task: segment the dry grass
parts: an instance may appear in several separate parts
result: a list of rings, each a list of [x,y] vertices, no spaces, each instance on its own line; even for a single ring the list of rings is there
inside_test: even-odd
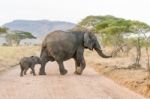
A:
[[[4,70],[12,66],[13,66],[13,65],[18,63],[20,59],[21,58],[25,56],[28,56],[35,55],[39,54],[40,50],[40,47],[38,46],[18,46],[14,47],[4,46],[0,46],[0,71]]]
[[[136,69],[138,70],[132,69],[124,69],[124,67],[128,67],[130,65],[134,63],[135,55],[136,55],[135,50],[131,50],[130,55],[128,56],[124,56],[124,55],[120,57],[112,58],[107,59],[101,58],[96,54],[98,53],[87,51],[85,52],[86,60],[87,64],[95,68],[95,70],[101,74],[106,76],[106,77],[110,78],[119,84],[124,86],[136,92],[145,96],[146,97],[150,98],[150,87],[147,85],[150,84],[150,83],[147,79],[147,73],[146,69]],[[141,64],[143,68],[146,68],[146,60],[147,58],[145,53],[145,49],[142,49],[142,57]],[[120,67],[119,69],[115,67]]]

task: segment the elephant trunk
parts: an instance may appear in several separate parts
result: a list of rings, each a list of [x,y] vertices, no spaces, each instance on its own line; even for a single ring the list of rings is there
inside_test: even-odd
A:
[[[104,54],[103,53],[101,49],[95,48],[96,51],[99,55],[100,56],[103,58],[109,58],[113,56],[109,55],[111,56],[108,56]]]

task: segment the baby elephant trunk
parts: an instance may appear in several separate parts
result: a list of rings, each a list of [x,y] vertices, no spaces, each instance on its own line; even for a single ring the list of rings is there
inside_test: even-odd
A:
[[[113,56],[109,55],[111,56],[108,56],[104,54],[103,53],[101,49],[95,48],[96,51],[99,55],[100,56],[103,58],[109,58]]]

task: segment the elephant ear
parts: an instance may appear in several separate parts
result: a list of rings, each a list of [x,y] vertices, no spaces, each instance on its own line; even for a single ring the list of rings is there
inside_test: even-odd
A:
[[[84,36],[84,46],[85,48],[89,48],[91,51],[93,48],[92,39],[90,37],[90,33],[85,33]]]
[[[35,60],[35,56],[31,56],[31,58],[34,62]]]
[[[94,44],[94,48],[101,49],[101,47],[96,37],[95,38],[94,42],[95,40]]]
[[[39,59],[39,58],[35,56],[31,56],[32,61],[37,63]]]

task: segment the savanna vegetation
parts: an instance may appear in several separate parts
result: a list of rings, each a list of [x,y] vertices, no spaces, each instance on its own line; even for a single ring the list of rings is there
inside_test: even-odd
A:
[[[31,34],[33,33],[23,31],[13,30],[9,30],[9,29],[4,27],[0,27],[0,37],[1,37],[5,38],[7,43],[3,45],[11,46],[15,45],[19,45],[21,40],[26,39],[35,39],[36,37]]]
[[[30,33],[31,32],[17,31],[13,31],[10,33],[6,34],[5,39],[6,37],[7,44],[12,46],[12,45],[16,44],[14,45],[19,45],[21,40],[29,38],[27,39],[33,39],[37,38]]]
[[[6,33],[8,29],[6,28],[4,28],[0,27],[0,34],[5,34]]]
[[[85,52],[86,59],[89,65],[93,66],[97,71],[106,76],[114,80],[120,84],[125,86],[139,93],[148,97],[150,97],[150,90],[149,92],[150,86],[150,73],[149,52],[150,39],[147,35],[147,31],[148,33],[150,30],[150,26],[146,23],[134,20],[127,20],[122,18],[118,18],[113,16],[108,15],[106,16],[88,16],[80,22],[77,26],[78,30],[84,28],[89,30],[96,34],[99,39],[100,43],[101,41],[102,50],[106,49],[110,51],[107,53],[111,53],[113,57],[107,60],[99,59],[99,57],[94,53],[92,53],[88,51]],[[35,46],[17,46],[13,47],[7,46],[3,46],[5,47],[0,47],[0,70],[4,70],[2,69],[9,66],[14,66],[11,64],[16,64],[21,57],[31,55],[29,56],[39,54],[40,48],[41,47]],[[6,39],[8,45],[12,45],[14,44],[19,45],[20,41],[27,38],[36,38],[36,37],[32,35],[32,33],[21,31],[16,31],[8,32],[9,29],[5,28],[0,28],[0,35],[4,35]],[[91,64],[95,64],[94,66]]]
[[[150,30],[150,26],[143,22],[132,20],[128,20],[121,18],[117,18],[113,16],[107,15],[109,16],[89,16],[82,20],[79,24],[80,27],[87,28],[93,31],[98,34],[102,37],[102,42],[106,45],[114,45],[116,46],[120,44],[118,43],[125,43],[129,40],[125,40],[128,38],[124,38],[127,36],[131,34],[139,34],[144,32],[145,33],[149,31]]]
[[[141,47],[146,47],[146,49],[148,49],[149,43],[149,39],[146,35],[146,33],[150,30],[150,26],[143,22],[132,20],[126,20],[122,18],[117,18],[113,16],[108,15],[106,16],[89,16],[84,19],[79,23],[79,27],[81,28],[85,28],[90,29],[90,30],[95,32],[96,33],[101,37],[101,41],[103,45],[108,46],[109,46],[113,47],[114,51],[112,54],[114,55],[112,56],[117,56],[117,51],[118,53],[121,49],[123,52],[123,47],[126,46],[127,48],[126,50],[127,54],[132,47],[136,47],[137,52],[137,56],[136,63],[133,64],[140,67],[139,60],[140,62],[141,51]],[[131,38],[131,37],[129,36],[133,35],[136,37],[134,37]],[[137,38],[136,36],[135,35],[137,35]]]
[[[18,65],[18,63],[22,57],[35,55],[39,55],[40,47],[38,46],[12,46],[14,47],[10,46],[0,46],[0,72],[6,70],[11,67],[15,66],[17,63]]]
[[[113,16],[108,15],[106,16],[88,16],[84,19],[78,24],[78,27],[83,28],[89,29],[90,30],[97,34],[103,46],[103,49],[107,48],[111,50],[112,51],[113,59],[109,59],[109,62],[105,60],[102,60],[99,65],[99,63],[93,62],[97,64],[94,65],[95,69],[102,74],[110,78],[111,78],[117,82],[122,85],[124,85],[133,90],[139,93],[148,97],[149,97],[150,91],[150,71],[149,54],[149,50],[150,40],[148,36],[147,35],[150,30],[150,26],[146,23],[134,20],[127,20],[122,18],[118,18]],[[96,56],[95,54],[93,58]]]
[[[36,38],[36,37],[32,35],[32,33],[21,31],[16,31],[18,30],[14,31],[7,29],[9,28],[0,27],[0,37],[5,38],[7,43],[4,43],[3,46],[0,46],[0,71],[6,70],[8,68],[15,66],[16,63],[17,65],[20,59],[21,58],[25,56],[29,56],[37,54],[40,54],[36,51],[39,51],[40,47],[38,46],[18,46],[20,43],[20,41],[27,38],[32,39]],[[12,46],[15,45],[17,46]]]

